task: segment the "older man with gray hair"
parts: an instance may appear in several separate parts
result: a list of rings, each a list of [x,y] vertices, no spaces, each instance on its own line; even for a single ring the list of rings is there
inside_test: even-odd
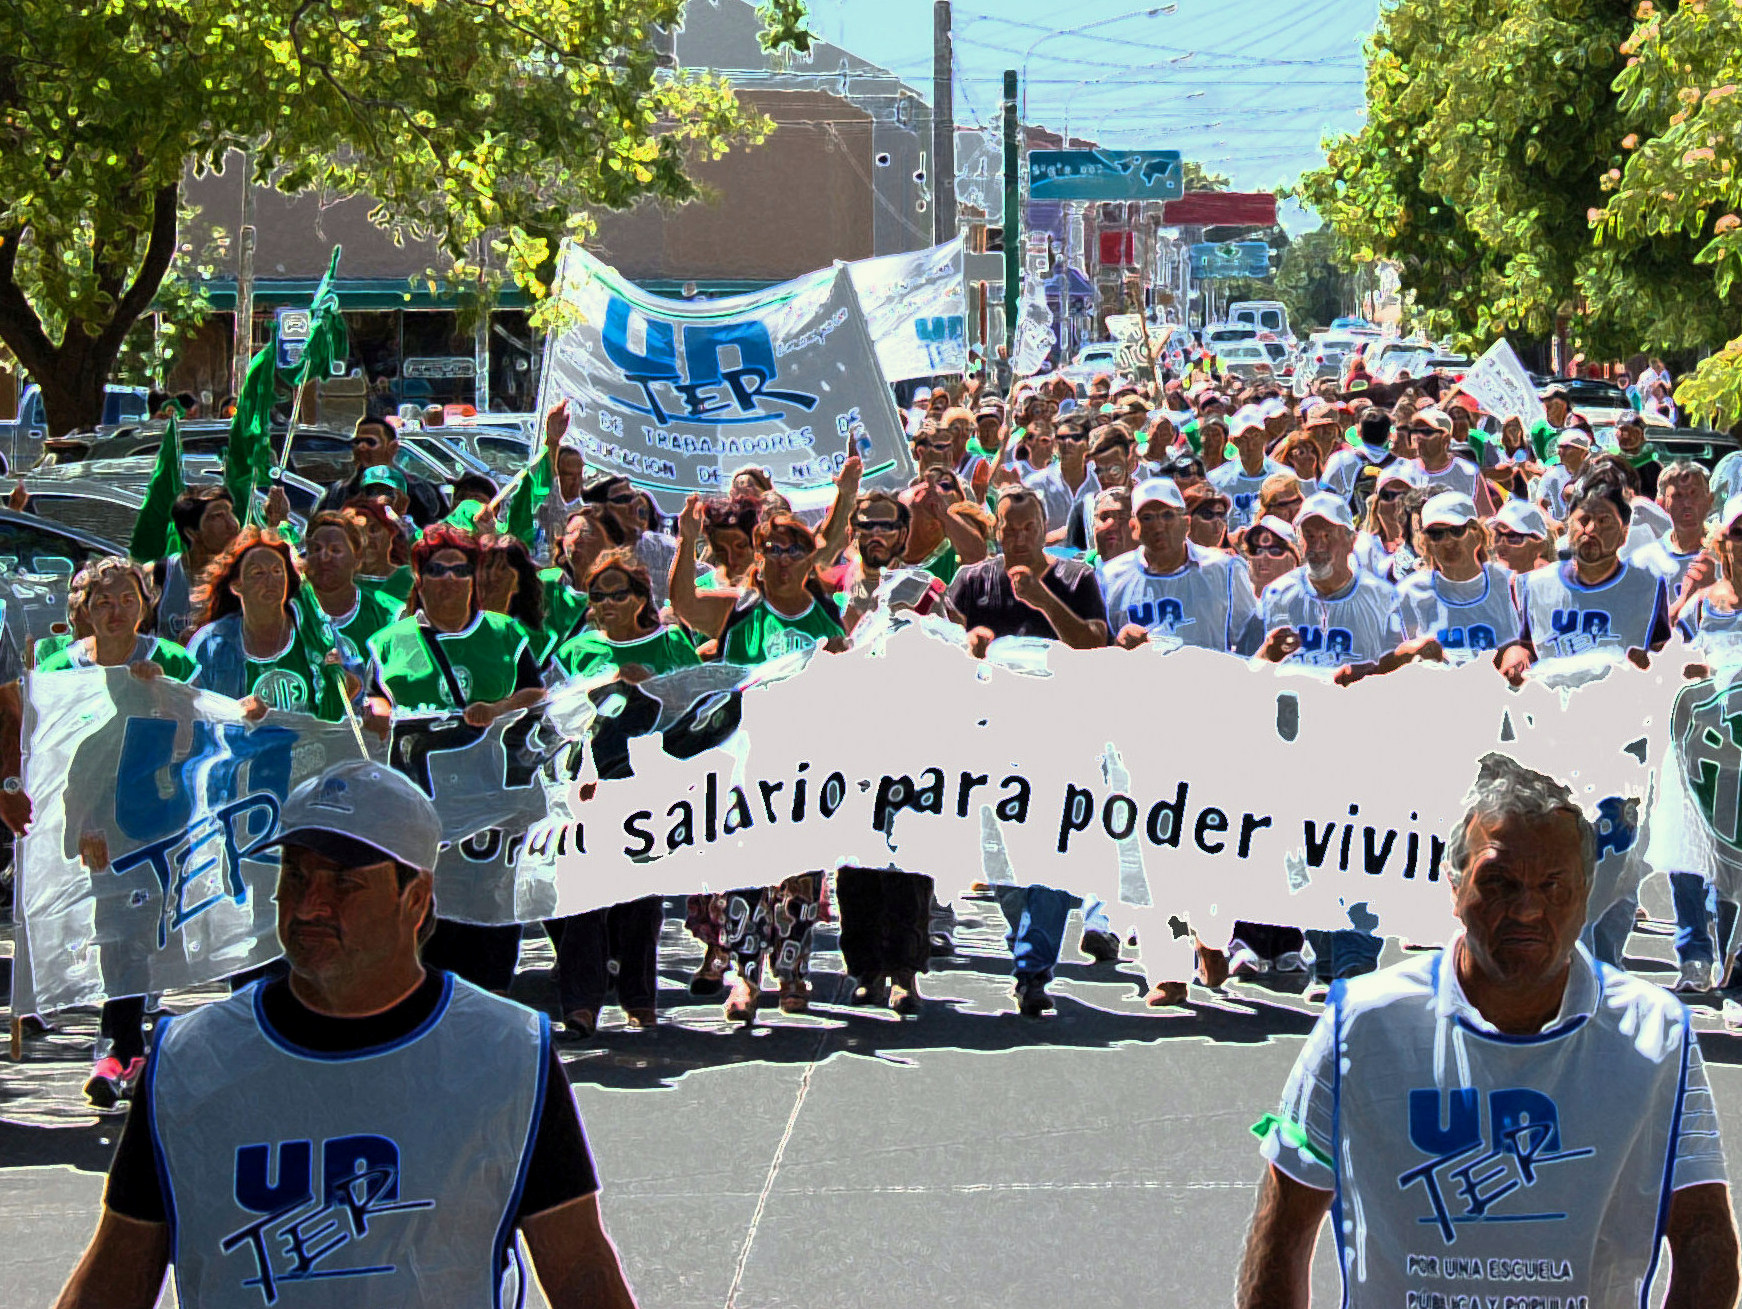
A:
[[[1595,962],[1579,942],[1596,851],[1594,829],[1567,787],[1500,754],[1486,754],[1446,853],[1455,912],[1463,926],[1443,949],[1337,986],[1294,1067],[1279,1110],[1257,1126],[1267,1163],[1239,1277],[1237,1303],[1245,1309],[1308,1305],[1313,1246],[1328,1209],[1348,1306],[1508,1305],[1613,1306],[1644,1303],[1665,1238],[1672,1258],[1666,1306],[1734,1307],[1738,1291],[1738,1247],[1717,1120],[1697,1042],[1682,1004],[1662,989]]]

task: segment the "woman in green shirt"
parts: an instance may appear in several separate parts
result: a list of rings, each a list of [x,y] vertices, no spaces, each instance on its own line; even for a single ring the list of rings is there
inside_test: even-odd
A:
[[[588,605],[584,580],[593,563],[604,551],[627,544],[627,536],[604,504],[585,504],[568,513],[563,533],[554,550],[555,566],[540,571],[538,576],[543,588],[545,623],[553,648],[559,648],[583,629]]]
[[[658,894],[545,923],[556,949],[559,998],[569,1033],[585,1038],[593,1034],[615,964],[617,996],[632,1028],[650,1029],[657,1024],[657,946],[663,919],[663,901]],[[700,663],[689,640],[680,630],[660,624],[648,572],[628,549],[616,549],[599,556],[587,574],[588,625],[557,652],[557,663],[570,673],[591,678],[613,675],[631,682]]]
[[[821,595],[813,574],[832,552],[800,519],[778,514],[761,521],[754,532],[755,560],[745,588],[718,588],[698,593],[694,576],[695,549],[703,518],[702,499],[692,494],[679,520],[679,543],[671,581],[671,604],[676,615],[699,633],[710,635],[714,655],[723,662],[753,666],[819,644],[832,651],[845,648],[845,637],[833,604]],[[691,985],[692,993],[717,993],[729,957],[736,966],[737,980],[724,1010],[729,1021],[752,1021],[760,998],[763,954],[771,954],[779,983],[779,1005],[783,1012],[806,1012],[810,993],[807,975],[811,933],[818,916],[826,874],[816,870],[787,878],[777,886],[738,889],[722,895],[689,896],[686,926],[708,949]]]
[[[257,721],[271,709],[309,713],[330,722],[344,721],[354,678],[328,665],[355,661],[355,652],[341,636],[339,651],[323,660],[314,641],[302,638],[295,598],[302,589],[302,572],[291,547],[272,529],[245,527],[208,569],[203,584],[195,591],[196,632],[187,649],[198,667],[191,684],[242,701],[247,718]]]
[[[389,593],[357,585],[357,574],[364,551],[365,532],[360,516],[338,511],[323,511],[310,518],[304,545],[304,562],[308,580],[319,604],[335,629],[361,651],[371,636],[401,616],[402,603]]]
[[[515,619],[480,609],[474,580],[481,552],[474,536],[449,523],[431,525],[410,554],[415,580],[407,601],[407,616],[379,631],[369,640],[370,664],[369,719],[375,730],[384,730],[395,710],[418,713],[461,712],[466,723],[483,729],[502,716],[540,703],[544,693],[526,632]],[[518,924],[483,925],[438,918],[435,932],[421,954],[426,965],[454,973],[485,989],[505,993],[514,975],[520,937]]]
[[[129,667],[134,676],[147,680],[165,676],[186,683],[196,672],[195,662],[180,645],[147,633],[155,617],[146,570],[122,556],[108,556],[86,565],[74,578],[68,594],[68,617],[75,631],[90,631],[90,635],[75,639],[38,662],[37,675],[88,667]],[[111,997],[102,1006],[93,1070],[83,1089],[89,1101],[100,1110],[113,1108],[143,1071],[146,1052],[143,1024],[146,996]],[[126,948],[127,932],[102,932],[101,908],[98,927],[106,942],[106,955]],[[98,867],[108,863],[106,854],[95,862]]]
[[[412,585],[412,571],[408,564],[409,542],[405,523],[377,498],[358,496],[350,500],[342,510],[357,522],[363,533],[363,545],[354,579],[357,585],[373,593],[384,593],[382,598],[405,602]]]
[[[513,619],[527,635],[534,663],[542,671],[554,648],[554,637],[547,629],[542,580],[525,546],[517,537],[506,534],[487,534],[480,539],[476,587],[481,609]]]

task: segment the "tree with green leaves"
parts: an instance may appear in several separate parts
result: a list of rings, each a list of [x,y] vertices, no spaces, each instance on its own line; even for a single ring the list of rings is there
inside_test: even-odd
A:
[[[1480,345],[1505,332],[1545,338],[1567,319],[1593,349],[1637,349],[1636,328],[1624,305],[1605,301],[1598,313],[1584,313],[1582,280],[1595,266],[1588,211],[1601,202],[1601,177],[1618,160],[1624,127],[1614,80],[1624,64],[1619,47],[1632,28],[1628,0],[1402,0],[1384,8],[1367,50],[1367,121],[1361,130],[1328,141],[1328,163],[1303,177],[1295,193],[1335,231],[1346,260],[1393,259],[1427,329]]]
[[[1617,81],[1627,133],[1620,143],[1627,153],[1624,166],[1612,169],[1601,180],[1609,194],[1601,211],[1592,213],[1604,266],[1614,277],[1613,295],[1649,295],[1648,308],[1662,323],[1653,348],[1716,347],[1676,389],[1679,403],[1706,420],[1728,425],[1742,422],[1742,197],[1742,8],[1737,3],[1690,0],[1666,15],[1647,0],[1638,9],[1638,24],[1620,50],[1627,62]],[[1675,277],[1654,288],[1652,274],[1667,251],[1676,260]]]
[[[54,432],[90,425],[100,417],[103,389],[131,328],[149,311],[181,250],[183,180],[192,171],[219,170],[232,149],[249,150],[255,183],[376,197],[378,223],[431,236],[461,278],[513,277],[535,297],[543,295],[557,239],[586,232],[588,208],[626,206],[644,194],[679,201],[695,193],[687,165],[761,138],[772,124],[742,108],[720,78],[663,68],[655,37],[681,20],[684,0],[336,0],[292,5],[281,0],[12,0],[0,8],[0,341],[40,386]],[[807,49],[802,0],[769,0],[760,6],[765,46]]]

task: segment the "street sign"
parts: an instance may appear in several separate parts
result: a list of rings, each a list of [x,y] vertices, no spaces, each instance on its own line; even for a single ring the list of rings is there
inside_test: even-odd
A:
[[[1262,278],[1270,275],[1270,248],[1263,240],[1220,243],[1200,243],[1192,245],[1189,250],[1191,275],[1197,279],[1244,277]]]
[[[1070,201],[1173,200],[1183,196],[1183,167],[1179,151],[1048,150],[1029,153],[1029,199],[1036,201]]]
[[[280,308],[276,311],[277,329],[277,365],[280,370],[289,371],[295,369],[300,363],[311,329],[311,314],[307,308]]]
[[[415,357],[404,359],[401,368],[401,376],[405,378],[432,379],[472,379],[477,375],[475,358],[466,356],[443,356],[439,357]]]

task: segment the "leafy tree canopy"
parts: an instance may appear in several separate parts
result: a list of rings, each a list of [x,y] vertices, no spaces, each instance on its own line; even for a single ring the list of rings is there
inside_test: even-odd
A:
[[[740,108],[727,85],[712,76],[662,69],[653,39],[681,18],[683,0],[11,0],[0,8],[0,340],[43,388],[51,426],[59,431],[96,420],[103,388],[130,327],[147,311],[178,254],[181,182],[189,170],[218,170],[230,149],[251,149],[255,179],[291,192],[313,187],[378,198],[377,222],[420,229],[465,270],[489,233],[506,268],[537,296],[554,239],[590,206],[621,207],[646,194],[680,201],[693,193],[685,163],[761,137],[770,124]],[[806,48],[802,0],[769,0],[761,6],[767,45]]]

